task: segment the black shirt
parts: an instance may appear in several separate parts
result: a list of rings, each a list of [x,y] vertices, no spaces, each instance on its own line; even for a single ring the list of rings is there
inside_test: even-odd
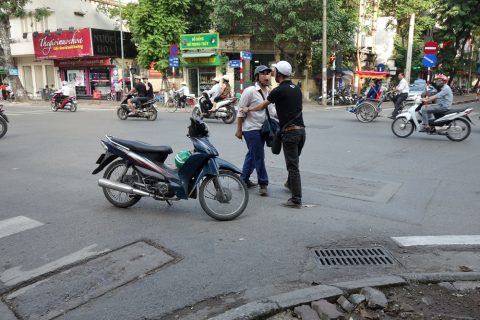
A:
[[[140,97],[145,97],[147,92],[145,84],[144,84],[141,82],[140,82],[136,84],[135,83],[134,87],[137,92],[137,96]]]
[[[149,82],[147,82],[146,87],[148,87],[148,89],[146,91],[146,97],[151,98],[155,97],[154,96],[153,87],[151,83]]]
[[[280,85],[271,91],[267,98],[268,101],[275,104],[276,109],[278,118],[282,129],[284,125],[297,116],[302,110],[302,93],[299,87],[294,85],[291,80],[286,80],[282,82],[281,81]],[[302,113],[296,119],[292,121],[290,125],[304,126],[303,117]]]

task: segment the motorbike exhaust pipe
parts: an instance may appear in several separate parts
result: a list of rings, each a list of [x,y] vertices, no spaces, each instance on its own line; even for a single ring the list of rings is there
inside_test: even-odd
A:
[[[102,178],[98,180],[98,186],[103,187],[130,194],[134,194],[142,196],[147,196],[151,197],[154,196],[147,192],[137,189],[136,189],[129,185],[123,183],[111,181],[110,180]]]

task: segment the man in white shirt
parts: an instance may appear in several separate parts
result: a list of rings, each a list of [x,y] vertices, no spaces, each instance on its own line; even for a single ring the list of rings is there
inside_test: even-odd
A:
[[[399,93],[395,99],[395,105],[394,110],[389,118],[391,119],[395,119],[398,114],[402,104],[402,102],[406,100],[408,96],[409,90],[409,85],[407,81],[406,81],[404,77],[404,73],[399,73],[398,78],[400,81],[395,90]]]
[[[212,101],[219,95],[221,86],[220,83],[220,79],[221,78],[217,77],[213,79],[212,79],[214,83],[210,90],[205,91],[207,92],[210,99]]]
[[[122,96],[122,85],[121,83],[117,81],[114,85],[114,89],[116,94],[116,101],[120,101]]]
[[[178,107],[185,106],[187,94],[188,95],[190,94],[189,89],[186,82],[183,82],[181,83],[182,87],[178,90],[175,92],[179,94]]]
[[[241,177],[249,188],[255,187],[257,184],[250,181],[250,175],[256,170],[258,180],[260,196],[267,196],[268,177],[265,165],[265,153],[264,151],[265,141],[261,134],[261,128],[267,116],[264,108],[263,110],[252,112],[246,114],[240,111],[237,116],[237,127],[235,135],[239,140],[244,137],[247,145],[248,151],[246,155],[242,171]],[[240,110],[244,107],[255,106],[264,101],[270,92],[270,87],[271,69],[263,65],[259,65],[255,70],[254,75],[256,81],[255,85],[249,87],[245,89],[240,99],[239,106]],[[276,117],[276,109],[272,103],[268,107],[270,117]]]

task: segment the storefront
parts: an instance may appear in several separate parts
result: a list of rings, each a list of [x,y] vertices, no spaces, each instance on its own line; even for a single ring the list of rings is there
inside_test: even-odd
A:
[[[217,68],[223,65],[222,58],[214,52],[206,53],[201,53],[184,53],[183,56],[187,64],[182,65],[186,68],[188,84],[191,92],[192,93],[198,96],[204,91],[210,89],[212,85],[212,79],[216,77],[217,73]]]
[[[53,64],[57,71],[57,75],[60,81],[67,81],[79,98],[85,98],[105,96],[111,91],[114,84],[122,78],[122,71],[119,67],[112,64],[112,58],[121,56],[120,41],[120,33],[116,31],[85,28],[84,29],[63,31],[59,34],[55,33],[47,35],[41,34],[33,38],[35,55],[36,61],[53,60]],[[124,33],[124,56],[127,58],[135,58],[136,52],[131,41],[129,33]]]

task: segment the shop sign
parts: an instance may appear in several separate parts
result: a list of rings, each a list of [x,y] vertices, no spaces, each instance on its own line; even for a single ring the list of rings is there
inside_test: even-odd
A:
[[[33,38],[35,57],[37,60],[48,59],[60,59],[76,57],[92,56],[91,33],[89,28],[83,28],[85,29],[74,30],[73,32],[69,31],[64,31],[59,35],[54,32],[49,34],[48,36],[42,33]]]
[[[204,34],[188,34],[180,36],[180,49],[184,50],[193,49],[210,49],[219,47],[219,33],[206,33]]]
[[[221,57],[219,56],[211,56],[213,57],[209,57],[189,58],[185,58],[186,63],[184,66],[182,63],[182,66],[189,67],[197,67],[214,66],[218,66],[222,65]]]
[[[116,56],[117,52],[116,36],[115,31],[95,29],[91,29],[92,40],[93,50],[93,54],[96,56],[109,56],[113,57]]]
[[[18,69],[9,69],[9,75],[12,76],[18,76]]]
[[[104,58],[98,59],[93,59],[71,60],[56,60],[54,61],[54,65],[55,67],[64,68],[75,68],[105,66],[111,66],[110,58]]]
[[[4,74],[5,75],[6,74],[6,70],[0,69],[0,74]]]

